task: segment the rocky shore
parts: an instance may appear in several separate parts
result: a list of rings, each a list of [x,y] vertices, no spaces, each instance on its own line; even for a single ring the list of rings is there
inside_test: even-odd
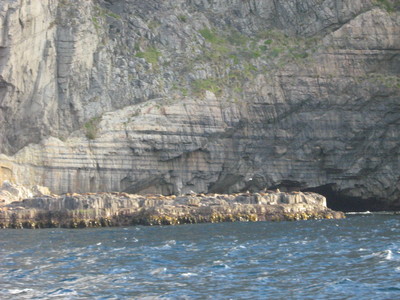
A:
[[[175,225],[179,224],[228,222],[241,221],[275,221],[319,219],[334,219],[343,218],[345,214],[327,208],[325,197],[315,193],[301,192],[285,193],[277,191],[267,191],[258,193],[216,194],[191,194],[179,196],[147,195],[142,195],[123,193],[95,193],[35,196],[15,201],[2,201],[0,207],[0,228],[51,228],[55,227],[72,228],[141,225]],[[5,192],[1,191],[0,196],[5,196]],[[14,197],[18,190],[14,188]],[[8,195],[13,194],[6,191]]]

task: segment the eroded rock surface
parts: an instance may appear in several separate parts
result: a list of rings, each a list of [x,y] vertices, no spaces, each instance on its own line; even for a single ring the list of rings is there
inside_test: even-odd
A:
[[[34,186],[30,189],[20,185],[12,183],[6,180],[2,184],[0,188],[0,206],[7,205],[14,202],[22,201],[23,199],[30,198],[37,196],[47,196],[52,195],[50,191],[47,187],[39,186]]]
[[[0,179],[15,181],[28,186],[36,184],[46,186],[56,193],[77,192],[122,191],[137,193],[185,194],[191,191],[224,193],[278,187],[282,190],[301,190],[325,187],[341,196],[379,203],[378,208],[396,208],[400,206],[400,99],[400,18],[398,1],[347,0],[261,1],[224,0],[206,1],[189,0],[85,1],[59,0],[29,1],[6,0],[0,3],[0,151]]]
[[[330,210],[326,206],[326,198],[316,193],[296,193],[264,192],[266,193],[222,194],[194,194],[176,197],[177,196],[147,195],[147,196],[122,193],[69,194],[61,196],[55,196],[37,197],[14,202],[4,206],[0,206],[0,227],[7,228],[86,227],[140,225],[173,225],[189,223],[249,221],[270,221],[344,218],[343,213]]]

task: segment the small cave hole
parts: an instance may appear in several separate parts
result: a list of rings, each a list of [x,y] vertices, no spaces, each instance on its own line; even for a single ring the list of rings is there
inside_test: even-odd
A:
[[[354,197],[345,195],[339,191],[337,189],[335,184],[329,184],[316,187],[302,189],[303,192],[314,192],[322,195],[326,197],[327,201],[327,206],[331,209],[339,211],[348,212],[356,212],[375,211],[390,210],[390,208],[383,202],[378,199],[368,198],[370,199],[364,199],[360,197]]]

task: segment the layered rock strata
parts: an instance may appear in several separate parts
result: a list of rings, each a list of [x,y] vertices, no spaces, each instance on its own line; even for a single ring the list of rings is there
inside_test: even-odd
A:
[[[49,0],[37,1],[4,0],[0,4],[0,153],[0,180],[9,180],[29,186],[36,185],[48,186],[54,193],[124,191],[132,193],[186,194],[191,190],[197,193],[226,193],[277,187],[283,190],[311,190],[334,195],[331,206],[341,199],[374,206],[378,209],[395,209],[400,207],[400,78],[400,18],[398,1],[352,0],[257,1],[227,0],[202,1],[198,0],[96,1]]]
[[[108,226],[151,225],[170,225],[211,222],[258,221],[270,221],[344,218],[343,213],[330,210],[326,206],[326,200],[323,196],[313,193],[294,193],[268,192],[267,193],[221,194],[195,194],[183,196],[139,195],[119,193],[70,194],[62,196],[55,196],[37,197],[16,202],[0,207],[0,228],[35,228],[58,227],[76,228]]]

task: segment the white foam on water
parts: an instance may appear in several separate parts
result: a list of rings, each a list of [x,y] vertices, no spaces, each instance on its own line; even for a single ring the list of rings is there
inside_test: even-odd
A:
[[[217,261],[213,261],[213,264],[222,264],[223,262],[219,260],[215,260]]]
[[[230,269],[232,268],[223,262],[219,260],[216,261],[213,262],[213,267],[219,268]]]
[[[170,249],[171,249],[171,246],[167,244],[159,247],[155,247],[155,249],[165,250]]]
[[[174,240],[170,240],[165,243],[165,244],[161,246],[153,247],[153,249],[162,250],[167,250],[173,248],[170,246],[176,245],[176,241]]]
[[[385,259],[389,260],[393,260],[393,254],[391,250],[387,250],[387,254],[385,258]]]
[[[374,253],[371,255],[375,255],[374,256],[382,258],[386,260],[393,260],[393,252],[389,249],[390,250],[386,250]]]
[[[150,271],[151,276],[152,275],[156,275],[165,273],[167,270],[167,268],[163,267],[159,268],[157,268]]]
[[[32,290],[34,289],[30,289],[26,288],[27,289],[9,289],[8,292],[9,294],[14,295],[18,295],[24,293],[24,294],[27,293],[34,291]]]
[[[271,279],[267,276],[263,277],[262,276],[260,277],[256,277],[256,281],[261,282],[269,281]]]
[[[126,249],[126,247],[122,247],[120,248],[115,248],[109,251],[113,252],[116,252],[121,251]]]
[[[192,243],[192,244],[187,245],[183,245],[185,246],[185,250],[188,252],[198,252],[200,250],[197,246],[197,245]]]
[[[189,273],[191,272],[187,273],[182,273],[181,276],[184,277],[189,277],[198,276],[198,274],[194,273]]]
[[[352,282],[354,281],[349,278],[345,277],[346,278],[343,278],[334,282],[335,286],[337,284],[347,284]]]
[[[362,258],[367,259],[379,258],[382,259],[380,262],[384,262],[384,260],[394,260],[393,253],[390,249],[388,250],[386,250],[375,252],[371,254],[361,256]]]
[[[127,269],[123,268],[115,268],[111,270],[107,273],[110,274],[120,274],[130,272]]]
[[[254,265],[258,264],[257,265],[259,264],[258,260],[252,259],[250,259],[249,262],[250,264]]]
[[[371,213],[370,211],[367,211],[363,212],[346,212],[346,214],[351,215],[358,215],[371,214]]]

